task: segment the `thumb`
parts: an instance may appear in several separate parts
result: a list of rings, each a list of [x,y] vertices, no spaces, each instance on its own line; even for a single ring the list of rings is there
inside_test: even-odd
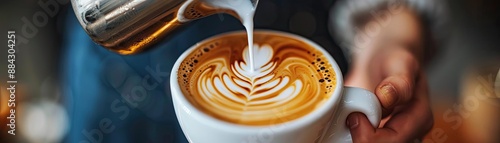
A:
[[[398,47],[398,50],[393,52],[394,55],[389,56],[386,60],[385,64],[383,67],[385,70],[382,81],[377,85],[375,89],[375,93],[383,107],[383,111],[384,115],[391,113],[395,106],[404,104],[411,100],[414,92],[415,81],[420,70],[420,63],[414,54],[407,50]]]
[[[393,76],[390,76],[383,80],[376,89],[375,92],[382,106],[385,113],[383,114],[387,114],[391,112],[394,108],[396,106],[404,104],[408,102],[412,99],[414,88],[415,83],[414,82],[415,78],[411,75],[397,75]]]

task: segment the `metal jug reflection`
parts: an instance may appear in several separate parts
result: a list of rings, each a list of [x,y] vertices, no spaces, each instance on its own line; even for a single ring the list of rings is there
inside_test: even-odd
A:
[[[135,54],[145,50],[153,44],[174,32],[187,22],[217,13],[226,13],[238,17],[232,10],[215,7],[207,3],[206,0],[71,0],[72,5],[77,18],[84,29],[94,42],[110,50],[123,55]],[[255,7],[258,0],[250,0]]]

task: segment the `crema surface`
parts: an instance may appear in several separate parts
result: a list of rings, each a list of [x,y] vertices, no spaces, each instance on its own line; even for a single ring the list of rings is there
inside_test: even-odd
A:
[[[178,81],[186,98],[197,108],[203,112],[218,119],[236,124],[251,125],[266,125],[277,124],[293,120],[304,116],[313,111],[327,101],[333,93],[336,85],[335,73],[330,63],[323,54],[304,42],[274,33],[257,31],[254,35],[254,70],[252,71],[249,62],[249,51],[246,34],[243,32],[227,34],[217,38],[198,44],[196,49],[184,60],[178,70]]]

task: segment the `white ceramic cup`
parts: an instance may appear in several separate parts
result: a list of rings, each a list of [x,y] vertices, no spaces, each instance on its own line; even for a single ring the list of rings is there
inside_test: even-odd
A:
[[[174,108],[180,125],[189,142],[194,143],[325,143],[352,142],[350,132],[345,124],[347,116],[351,113],[356,112],[364,113],[368,118],[374,127],[378,126],[382,113],[380,104],[376,96],[372,93],[366,90],[360,88],[348,87],[343,86],[343,78],[341,71],[336,62],[329,53],[317,44],[305,38],[293,34],[282,32],[266,30],[258,30],[254,32],[275,34],[303,41],[324,54],[335,70],[337,82],[333,96],[314,111],[302,117],[286,122],[278,124],[262,126],[257,126],[241,125],[228,122],[217,119],[202,112],[192,105],[181,91],[178,81],[178,73],[180,65],[191,52],[198,48],[198,44],[190,48],[181,55],[176,62],[171,72],[170,83]],[[220,38],[222,35],[234,33],[230,32],[210,38],[204,41]],[[245,31],[236,31],[243,33]]]

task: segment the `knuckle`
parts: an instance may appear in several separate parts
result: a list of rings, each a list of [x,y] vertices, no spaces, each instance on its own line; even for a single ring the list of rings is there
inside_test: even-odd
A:
[[[418,65],[419,60],[415,54],[410,51],[405,51],[407,52],[402,52],[401,51],[400,56],[404,62],[405,62],[409,65],[415,66]]]
[[[402,98],[403,101],[407,101],[410,100],[413,94],[414,80],[409,76],[403,76],[399,78],[399,82],[398,84],[400,89],[398,89],[400,93],[398,93]]]

